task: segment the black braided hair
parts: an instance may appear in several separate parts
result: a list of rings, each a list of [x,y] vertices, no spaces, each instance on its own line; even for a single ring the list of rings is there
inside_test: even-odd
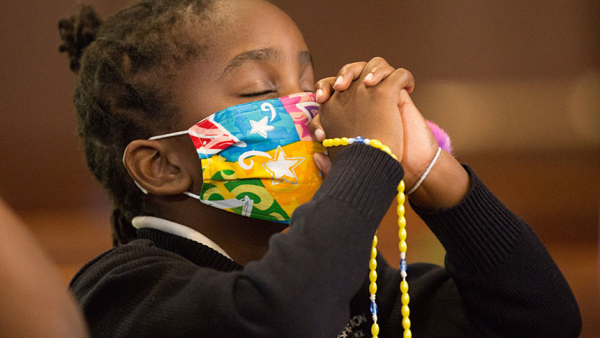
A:
[[[129,176],[122,162],[124,150],[132,140],[145,139],[159,132],[169,131],[179,119],[178,109],[169,99],[169,83],[180,66],[202,55],[206,47],[200,43],[203,34],[202,25],[210,15],[212,0],[146,0],[124,9],[103,22],[91,7],[82,4],[75,16],[59,21],[59,30],[62,41],[58,51],[69,53],[70,67],[78,76],[74,99],[79,119],[79,132],[84,142],[87,162],[91,171],[111,196],[115,207],[111,218],[114,245],[127,243],[136,237],[131,221],[135,215],[152,214],[145,208],[143,195]]]

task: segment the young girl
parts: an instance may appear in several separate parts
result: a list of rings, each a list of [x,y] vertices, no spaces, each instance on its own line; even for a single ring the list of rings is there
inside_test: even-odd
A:
[[[270,3],[259,1],[147,0],[124,9],[102,24],[90,7],[83,7],[76,17],[61,21],[62,51],[68,51],[78,82],[74,98],[90,169],[109,192],[116,206],[112,219],[115,247],[87,264],[72,280],[71,288],[80,303],[94,337],[361,337],[369,335],[376,317],[383,337],[519,337],[577,337],[581,326],[578,307],[566,281],[532,230],[498,201],[470,169],[439,148],[427,125],[408,95],[413,86],[412,75],[403,69],[395,70],[380,58],[344,66],[336,78],[327,78],[315,84],[309,50],[293,21]],[[447,249],[446,267],[412,263],[402,274],[377,257],[377,309],[370,310],[369,254],[375,232],[403,179],[413,206]],[[308,131],[314,130],[314,139],[350,137],[356,144],[330,149],[331,163]],[[406,320],[399,285],[405,271],[410,288],[410,321]],[[394,157],[361,141],[357,136],[380,140]],[[317,116],[313,89],[322,108]],[[328,175],[322,181],[315,163]]]

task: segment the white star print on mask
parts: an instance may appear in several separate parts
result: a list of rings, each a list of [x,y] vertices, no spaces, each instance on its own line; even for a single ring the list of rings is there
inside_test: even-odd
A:
[[[274,130],[274,127],[268,125],[268,117],[265,117],[259,121],[255,121],[251,120],[250,121],[252,128],[250,132],[250,134],[255,134],[257,133],[262,136],[266,139],[267,137],[267,132],[270,131]]]
[[[285,181],[291,184],[297,184],[298,180],[296,175],[294,171],[294,168],[304,161],[305,158],[301,157],[287,158],[287,157],[280,145],[277,149],[273,160],[262,164],[263,167],[272,174],[273,180],[273,185],[275,185]]]

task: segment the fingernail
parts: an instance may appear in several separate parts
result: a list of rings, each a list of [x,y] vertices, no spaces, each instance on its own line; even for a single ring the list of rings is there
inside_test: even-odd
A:
[[[316,92],[316,100],[319,101],[319,99],[323,96],[324,92],[322,89],[318,89]]]
[[[334,84],[334,86],[336,86],[342,83],[343,79],[342,75],[341,77],[340,75],[336,80]]]
[[[371,81],[373,77],[373,73],[369,73],[365,78],[364,80],[367,81]]]
[[[320,141],[324,140],[325,136],[325,134],[323,130],[321,129],[316,129],[314,132],[315,139],[318,141]]]

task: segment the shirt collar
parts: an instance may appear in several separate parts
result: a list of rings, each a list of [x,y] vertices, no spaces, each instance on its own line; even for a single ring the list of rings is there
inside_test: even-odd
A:
[[[162,218],[147,216],[137,216],[132,219],[132,224],[136,229],[149,228],[162,231],[167,233],[185,238],[196,242],[211,248],[230,259],[232,258],[218,245],[207,237],[195,230],[186,226]]]

